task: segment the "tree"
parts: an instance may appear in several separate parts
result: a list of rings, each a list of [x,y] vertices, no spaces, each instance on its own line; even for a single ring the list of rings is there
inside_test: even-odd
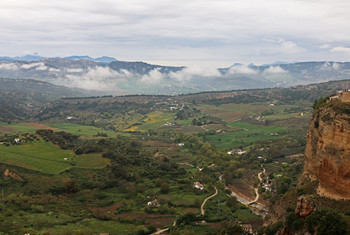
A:
[[[285,221],[287,227],[293,232],[295,232],[303,228],[304,225],[304,221],[297,216],[294,212],[291,212],[287,215],[286,219],[286,223]]]
[[[164,182],[160,185],[161,192],[164,193],[168,193],[170,187],[168,183]]]
[[[223,230],[221,230],[221,234],[238,235],[239,235],[243,234],[243,230],[241,226],[239,224],[232,222],[228,222],[224,224],[226,225],[225,226]]]
[[[64,191],[67,193],[75,193],[79,191],[78,189],[77,182],[74,180],[70,180],[66,182],[64,187]]]
[[[199,199],[198,197],[194,199],[194,206],[196,207],[200,207],[201,205],[200,197]]]
[[[226,204],[228,207],[236,209],[239,208],[239,205],[236,199],[236,197],[229,197],[228,199],[227,197]]]
[[[318,235],[337,235],[346,234],[347,226],[345,221],[341,215],[339,213],[332,209],[322,209],[324,210],[314,212],[309,216],[306,219],[307,229],[310,233],[314,233],[315,229],[316,230]]]

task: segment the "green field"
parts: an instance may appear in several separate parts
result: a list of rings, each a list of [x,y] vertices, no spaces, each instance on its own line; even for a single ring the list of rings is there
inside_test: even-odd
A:
[[[40,141],[35,141],[37,142],[25,143],[18,145],[9,145],[11,146],[0,145],[0,162],[13,165],[45,173],[53,174],[57,174],[72,167],[83,168],[96,169],[105,167],[110,162],[106,159],[104,159],[98,154],[84,154],[75,156],[73,152],[68,150],[63,150],[56,146],[48,142]],[[63,159],[67,158],[67,160]]]
[[[231,122],[239,120],[243,117],[246,117],[252,115],[257,115],[268,108],[268,106],[266,105],[244,104],[236,104],[232,103],[230,104],[225,104],[217,106],[213,105],[200,105],[199,107],[201,111],[202,112],[206,114],[211,116],[220,118],[228,122]]]
[[[274,113],[272,115],[268,115],[264,117],[269,120],[275,120],[288,119],[298,117],[302,117],[301,114],[302,113],[303,113],[303,117],[311,118],[311,113],[308,111],[304,111],[297,106],[293,105],[277,105],[273,107],[271,107],[271,111],[272,109]],[[295,111],[291,111],[294,109],[295,109]]]
[[[81,125],[68,123],[59,123],[55,124],[45,124],[53,128],[57,128],[56,132],[57,131],[63,131],[71,133],[76,135],[83,136],[92,136],[97,134],[98,133],[104,133],[108,135],[110,137],[115,137],[116,135],[116,133],[112,131],[108,131],[98,127]]]
[[[41,141],[31,143],[11,146],[0,145],[0,161],[4,163],[10,164],[45,173],[53,174],[57,174],[73,166],[69,163],[72,161],[74,155],[71,151],[63,150],[56,146],[50,143]],[[65,162],[64,158],[68,158]]]
[[[46,123],[42,124],[36,123],[38,126],[32,125],[32,123],[14,123],[10,124],[2,122],[0,122],[0,134],[13,133],[33,133],[38,129],[52,128],[56,131],[63,131],[71,133],[76,135],[83,136],[92,136],[97,134],[98,133],[104,133],[108,135],[110,137],[115,137],[116,133],[112,131],[104,130],[104,129],[92,126],[88,126],[76,124],[66,123]],[[43,127],[40,126],[41,124]]]
[[[39,128],[37,128],[30,126],[29,126],[24,123],[13,123],[9,124],[4,122],[0,122],[0,134],[13,133],[33,133]]]
[[[215,144],[218,149],[224,150],[228,150],[235,147],[242,145],[249,145],[256,142],[260,140],[282,138],[280,137],[286,134],[286,130],[282,128],[270,126],[255,125],[241,122],[232,122],[234,123],[229,123],[229,127],[230,126],[237,129],[241,129],[240,131],[230,132],[223,134],[205,136],[207,140]]]
[[[123,130],[126,131],[146,131],[150,129],[154,129],[158,128],[162,126],[168,122],[172,121],[174,118],[174,113],[154,112],[147,114],[146,118],[142,119],[144,120],[139,120],[139,123],[143,123],[140,125],[136,125],[132,126],[127,129]]]
[[[71,234],[72,230],[77,232],[73,234],[99,234],[103,233],[116,234],[136,234],[140,230],[145,229],[145,226],[141,225],[130,224],[117,222],[112,220],[108,221],[103,221],[96,219],[85,219],[76,223],[61,223],[65,225],[58,224],[49,229],[44,230],[50,234]]]
[[[73,162],[76,164],[75,167],[82,168],[95,169],[104,168],[109,162],[109,160],[101,157],[101,154],[80,154],[82,155],[78,155],[73,158]]]

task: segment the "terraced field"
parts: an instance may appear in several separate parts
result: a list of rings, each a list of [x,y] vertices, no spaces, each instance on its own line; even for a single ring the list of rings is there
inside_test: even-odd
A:
[[[242,145],[246,145],[252,143],[254,143],[259,140],[270,139],[276,139],[281,137],[286,134],[286,129],[280,127],[268,126],[256,125],[240,122],[233,122],[228,125],[234,128],[241,130],[239,131],[231,132],[215,135],[211,135],[206,137],[208,141],[214,143],[218,149],[227,150]]]
[[[123,131],[131,131],[129,132],[138,131],[142,131],[142,132],[146,131],[150,129],[156,129],[162,126],[168,122],[173,120],[175,114],[173,113],[156,112],[148,113],[145,119],[139,121],[140,125],[134,125]]]
[[[236,104],[232,103],[230,104],[226,104],[217,106],[213,105],[201,105],[200,108],[201,112],[211,116],[221,118],[227,122],[231,122],[239,120],[244,117],[246,117],[252,115],[257,115],[264,111],[268,109],[267,105],[242,104]]]

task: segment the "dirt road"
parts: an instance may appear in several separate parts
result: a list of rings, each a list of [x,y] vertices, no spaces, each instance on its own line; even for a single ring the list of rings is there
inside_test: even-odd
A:
[[[212,195],[206,198],[202,204],[201,207],[201,215],[204,216],[205,215],[205,211],[204,208],[205,204],[207,201],[208,200],[213,197],[217,195],[218,191],[216,187],[214,187],[216,192]]]

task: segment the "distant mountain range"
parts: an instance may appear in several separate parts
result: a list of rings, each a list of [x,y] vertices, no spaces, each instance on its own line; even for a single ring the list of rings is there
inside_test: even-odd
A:
[[[106,94],[118,95],[133,94],[162,94],[169,95],[200,92],[205,91],[215,91],[245,89],[277,87],[284,87],[337,80],[350,79],[350,62],[331,62],[325,61],[317,62],[277,63],[259,66],[253,64],[247,65],[236,63],[227,68],[185,67],[180,67],[153,65],[143,62],[133,62],[119,61],[111,57],[92,58],[88,56],[72,56],[64,58],[45,58],[35,55],[34,56],[12,57],[0,57],[0,77],[9,78],[32,79],[44,81],[63,86],[79,88]]]
[[[110,57],[104,56],[96,58],[93,58],[89,56],[70,56],[68,57],[63,57],[63,59],[78,60],[89,60],[100,63],[109,63],[113,61],[117,61],[117,59]],[[25,56],[7,57],[8,56],[0,57],[1,62],[2,61],[39,61],[47,58],[49,57],[44,57],[37,55],[23,55]],[[54,57],[57,59],[62,59],[62,57]]]

